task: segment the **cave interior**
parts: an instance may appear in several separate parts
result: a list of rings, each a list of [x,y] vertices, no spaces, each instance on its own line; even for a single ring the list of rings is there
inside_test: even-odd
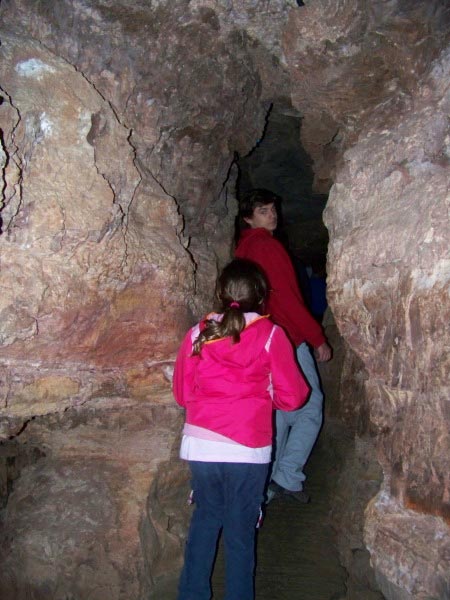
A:
[[[184,414],[175,406],[170,384],[176,352],[187,329],[210,309],[217,271],[232,258],[239,197],[253,187],[267,187],[282,197],[283,237],[301,268],[326,260],[327,303],[322,325],[333,350],[333,359],[319,368],[327,404],[320,442],[334,468],[327,488],[334,501],[329,518],[346,581],[342,600],[450,600],[450,387],[450,256],[449,252],[450,178],[450,9],[446,0],[251,0],[105,0],[59,1],[3,0],[0,4],[0,160],[1,164],[0,301],[0,597],[6,600],[126,600],[169,599],[180,570],[190,512],[185,501],[190,476],[177,455]]]

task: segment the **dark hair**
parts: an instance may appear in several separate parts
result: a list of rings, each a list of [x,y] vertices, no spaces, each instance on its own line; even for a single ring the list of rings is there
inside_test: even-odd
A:
[[[234,344],[240,341],[240,335],[246,324],[244,312],[259,312],[267,295],[268,289],[267,280],[257,264],[245,259],[235,259],[226,266],[218,278],[216,285],[216,297],[219,302],[219,309],[223,314],[221,321],[210,319],[205,321],[205,327],[200,333],[193,346],[193,355],[199,355],[204,342],[231,336]]]
[[[252,217],[255,208],[269,204],[275,203],[277,205],[281,202],[281,198],[277,195],[269,190],[261,188],[251,190],[245,194],[239,203],[239,216],[243,219]]]

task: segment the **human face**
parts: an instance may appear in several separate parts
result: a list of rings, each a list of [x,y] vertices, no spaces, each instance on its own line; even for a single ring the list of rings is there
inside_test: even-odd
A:
[[[276,229],[277,225],[277,213],[276,208],[274,203],[269,203],[269,204],[258,206],[254,208],[252,217],[247,217],[243,220],[252,228],[263,228],[272,233]]]

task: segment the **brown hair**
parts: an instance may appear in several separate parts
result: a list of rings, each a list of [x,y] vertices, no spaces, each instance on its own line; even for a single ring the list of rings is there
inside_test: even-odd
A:
[[[248,218],[252,218],[255,208],[274,203],[277,207],[281,202],[281,198],[276,194],[267,189],[260,188],[251,190],[245,194],[239,203],[239,215],[241,219]]]
[[[216,289],[216,296],[219,303],[219,309],[223,316],[220,321],[209,319],[205,321],[205,327],[200,333],[193,346],[193,355],[199,355],[204,342],[231,336],[233,343],[240,342],[240,335],[246,324],[244,312],[259,312],[267,295],[268,287],[266,279],[263,273],[257,265],[251,261],[243,259],[235,259],[226,266],[217,280]]]

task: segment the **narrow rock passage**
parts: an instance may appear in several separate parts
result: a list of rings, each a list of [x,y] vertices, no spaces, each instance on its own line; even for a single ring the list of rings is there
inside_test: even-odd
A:
[[[311,504],[303,505],[289,498],[275,499],[268,505],[263,525],[259,533],[257,551],[256,600],[338,600],[345,597],[346,587],[346,572],[340,565],[333,532],[329,524],[328,516],[331,508],[329,478],[335,476],[335,466],[329,463],[330,455],[319,441],[308,463],[307,474],[307,488],[312,498]],[[214,600],[222,600],[224,589],[224,568],[222,552],[220,547],[213,579]]]

